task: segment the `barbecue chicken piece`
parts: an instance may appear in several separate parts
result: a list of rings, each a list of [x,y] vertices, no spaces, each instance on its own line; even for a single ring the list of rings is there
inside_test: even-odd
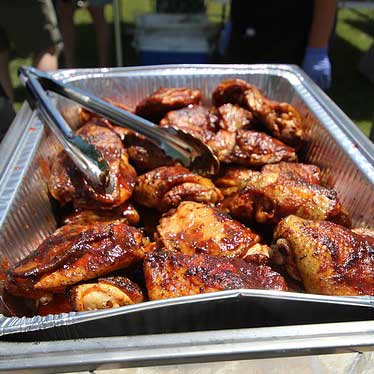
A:
[[[69,290],[62,294],[54,294],[49,301],[47,298],[40,300],[37,314],[43,316],[53,314],[68,313],[74,311],[86,311],[111,308],[116,308],[121,306],[139,303],[145,301],[144,295],[139,286],[125,277],[117,276],[113,277],[100,278],[96,281],[92,283],[86,283],[71,287]]]
[[[127,134],[124,135],[123,139],[123,143],[127,150],[128,155],[131,165],[133,165],[138,172],[141,173],[147,172],[156,168],[163,166],[169,166],[176,165],[177,161],[174,160],[168,156],[155,144],[151,141],[145,137],[137,133],[128,130]]]
[[[264,133],[257,132],[246,130],[238,130],[236,133],[225,130],[220,130],[212,140],[207,143],[211,148],[221,162],[229,164],[231,163],[251,167],[259,167],[266,164],[275,163],[282,161],[297,161],[297,156],[295,150],[291,147],[287,146],[280,141]]]
[[[161,167],[151,171],[138,177],[138,181],[134,190],[134,200],[138,203],[147,207],[155,208],[162,212],[178,206],[183,200],[202,202],[209,204],[215,204],[222,199],[222,194],[215,186],[211,180],[193,173],[181,166],[173,166],[169,167]]]
[[[294,146],[298,146],[303,138],[304,132],[301,117],[297,110],[290,104],[270,100],[256,87],[238,79],[222,81],[213,94],[213,105],[220,106],[226,103],[236,104],[249,110],[257,121],[266,127],[271,134],[285,143]]]
[[[230,103],[226,103],[218,108],[216,110],[219,120],[218,124],[221,129],[226,130],[231,132],[235,132],[242,129],[249,129],[251,125],[251,122],[253,118],[252,114],[248,110],[244,109],[237,105],[234,105]]]
[[[139,214],[133,205],[129,202],[125,202],[125,203],[111,210],[77,210],[63,219],[63,225],[70,224],[75,224],[84,225],[91,224],[97,222],[101,222],[120,221],[132,226],[137,225],[140,220]]]
[[[281,163],[277,165],[266,165],[261,172],[241,169],[229,169],[224,176],[216,181],[226,196],[220,205],[220,209],[231,214],[236,218],[245,222],[256,222],[262,224],[274,224],[287,215],[293,214],[307,219],[328,220],[340,223],[349,226],[350,222],[348,214],[341,205],[334,190],[310,182],[319,182],[319,170],[314,166],[309,165]]]
[[[186,131],[187,133],[191,133],[191,131],[206,130],[210,131],[215,132],[216,128],[216,124],[218,120],[217,116],[212,113],[207,109],[202,106],[196,105],[191,105],[187,107],[177,110],[169,111],[165,116],[160,122],[160,127],[175,127],[182,130]]]
[[[115,270],[124,268],[143,259],[145,247],[150,243],[140,231],[119,221],[105,223],[99,222],[82,225],[76,224],[66,225],[58,229],[54,233],[44,240],[37,250],[21,261],[9,273],[5,285],[6,290],[11,294],[29,297],[38,297],[45,294],[64,291],[65,287],[86,280],[92,279],[106,274]]]
[[[81,136],[98,149],[108,163],[110,168],[110,173],[114,186],[112,194],[104,191],[95,191],[85,179],[82,174],[75,166],[67,154],[63,151],[57,156],[57,160],[51,165],[51,175],[49,181],[49,189],[53,197],[63,205],[72,201],[75,207],[79,208],[98,209],[110,209],[120,205],[130,198],[136,181],[136,173],[133,167],[129,164],[126,152],[120,139],[114,132],[107,128],[90,123],[87,123],[76,132]]]
[[[162,118],[170,111],[183,108],[192,105],[201,105],[201,92],[200,90],[184,88],[161,88],[149,96],[144,99],[136,106],[135,113],[136,114],[155,123],[159,123]]]
[[[292,215],[280,221],[274,233],[273,261],[279,264],[284,264],[288,272],[293,278],[302,282],[307,292],[330,295],[374,295],[374,236],[362,234],[330,222],[306,220]]]
[[[144,296],[139,286],[127,278],[117,276],[98,279],[98,281],[94,283],[87,283],[74,286],[69,290],[69,298],[74,310],[77,311],[85,311],[110,308],[115,308],[127,305],[144,302],[145,300]]]
[[[217,209],[200,203],[192,202],[182,202],[175,211],[170,211],[160,219],[156,235],[155,235],[159,248],[163,248],[168,251],[176,251],[191,255],[201,253],[217,256],[230,257],[239,257],[258,262],[266,262],[269,256],[269,247],[259,244],[261,238],[247,227],[224,214]]]
[[[158,251],[146,255],[144,263],[144,271],[149,300],[156,300],[204,293],[234,289],[265,289],[287,291],[287,285],[283,277],[265,265],[260,265],[245,261],[242,259],[235,259],[211,256],[204,254],[200,254],[192,256],[174,252],[164,252]]]

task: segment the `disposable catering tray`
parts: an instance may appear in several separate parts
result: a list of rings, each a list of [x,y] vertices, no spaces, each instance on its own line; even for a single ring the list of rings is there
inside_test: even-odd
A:
[[[333,297],[299,293],[253,290],[234,290],[166,300],[149,302],[119,308],[88,312],[21,318],[0,316],[0,341],[0,356],[10,354],[6,347],[9,342],[51,341],[84,338],[87,343],[86,348],[99,337],[107,337],[101,341],[109,348],[112,342],[118,349],[118,337],[127,337],[123,347],[131,345],[132,339],[142,345],[139,335],[157,334],[157,345],[169,344],[167,333],[176,333],[170,344],[176,347],[189,341],[193,347],[203,344],[212,345],[206,358],[229,354],[229,349],[214,350],[215,345],[227,338],[227,329],[240,329],[230,338],[233,342],[241,336],[251,336],[252,342],[260,342],[278,331],[279,335],[272,355],[286,355],[297,350],[295,346],[291,347],[286,344],[293,336],[304,339],[299,352],[316,352],[327,346],[334,351],[336,347],[361,346],[374,347],[374,327],[372,322],[358,322],[374,320],[374,299],[370,297]],[[342,202],[350,211],[355,227],[374,227],[374,147],[339,108],[297,66],[281,65],[176,65],[168,66],[102,69],[62,70],[54,72],[55,77],[90,91],[97,95],[121,99],[131,106],[159,87],[194,87],[202,90],[205,105],[209,105],[212,91],[224,78],[241,78],[260,87],[270,98],[291,103],[299,110],[306,127],[307,140],[301,155],[302,161],[317,164],[323,171],[323,181],[336,189]],[[35,249],[40,242],[56,228],[55,207],[49,196],[44,176],[46,161],[56,155],[57,141],[25,103],[18,114],[0,147],[0,257],[14,263]],[[65,99],[55,96],[56,103],[72,127],[76,126],[78,116],[77,105]],[[176,356],[181,361],[190,361],[201,356],[196,348],[195,352],[181,347]],[[62,355],[61,363],[69,362],[69,354],[60,346],[49,344],[47,350],[57,349],[56,357]],[[354,344],[347,339],[338,338],[340,331],[349,331],[356,339]],[[146,366],[148,360],[138,357],[135,361],[128,358],[125,365],[132,365],[136,362]],[[214,330],[214,344],[201,331]],[[330,339],[326,345],[319,346],[315,339],[325,337]],[[253,347],[246,344],[241,353],[248,353]],[[167,362],[173,362],[171,356],[159,354]],[[307,338],[312,332],[314,337],[308,345]],[[256,346],[256,354],[261,355],[260,345]],[[80,357],[80,363],[89,362]],[[12,352],[18,352],[12,345]]]

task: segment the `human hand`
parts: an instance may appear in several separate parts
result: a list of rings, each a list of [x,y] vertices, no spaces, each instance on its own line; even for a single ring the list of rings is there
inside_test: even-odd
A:
[[[331,85],[331,65],[329,57],[327,52],[327,48],[314,48],[308,47],[305,52],[304,59],[302,65],[302,69],[320,86],[323,90],[327,90]]]

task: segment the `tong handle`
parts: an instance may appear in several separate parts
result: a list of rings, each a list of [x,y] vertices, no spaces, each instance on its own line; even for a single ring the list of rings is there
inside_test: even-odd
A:
[[[39,81],[39,74],[35,74],[35,69],[23,67],[19,69],[19,75],[27,90],[28,96],[27,100],[32,108],[36,108],[45,122],[46,122],[62,145],[64,149],[78,168],[85,176],[88,181],[96,190],[100,191],[110,186],[109,167],[107,162],[96,148],[81,137],[75,134],[52,103]]]

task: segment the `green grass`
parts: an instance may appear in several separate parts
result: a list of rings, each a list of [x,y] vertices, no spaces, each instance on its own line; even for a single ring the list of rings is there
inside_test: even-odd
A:
[[[341,9],[338,14],[336,33],[331,51],[331,56],[333,67],[333,85],[329,93],[331,97],[342,109],[359,127],[365,134],[369,133],[374,116],[374,87],[357,69],[357,65],[363,53],[369,48],[374,36],[374,10],[365,10]],[[84,9],[78,9],[75,14],[75,21],[77,28],[78,45],[77,58],[81,67],[94,67],[97,60],[95,41],[95,35],[88,12]],[[153,11],[153,0],[138,0],[135,2],[123,1],[122,14],[124,33],[123,48],[125,65],[137,65],[137,59],[136,54],[131,44],[132,40],[131,33],[135,16],[140,13]],[[30,59],[14,59],[11,64],[12,78],[16,89],[15,93],[16,109],[19,108],[24,99],[24,91],[17,78],[17,70],[19,66],[30,64]],[[211,20],[216,22],[220,21],[221,11],[220,5],[213,4],[208,7],[208,13]],[[112,22],[112,7],[107,5],[106,10],[107,19]],[[112,64],[115,65],[114,47],[112,49]]]

